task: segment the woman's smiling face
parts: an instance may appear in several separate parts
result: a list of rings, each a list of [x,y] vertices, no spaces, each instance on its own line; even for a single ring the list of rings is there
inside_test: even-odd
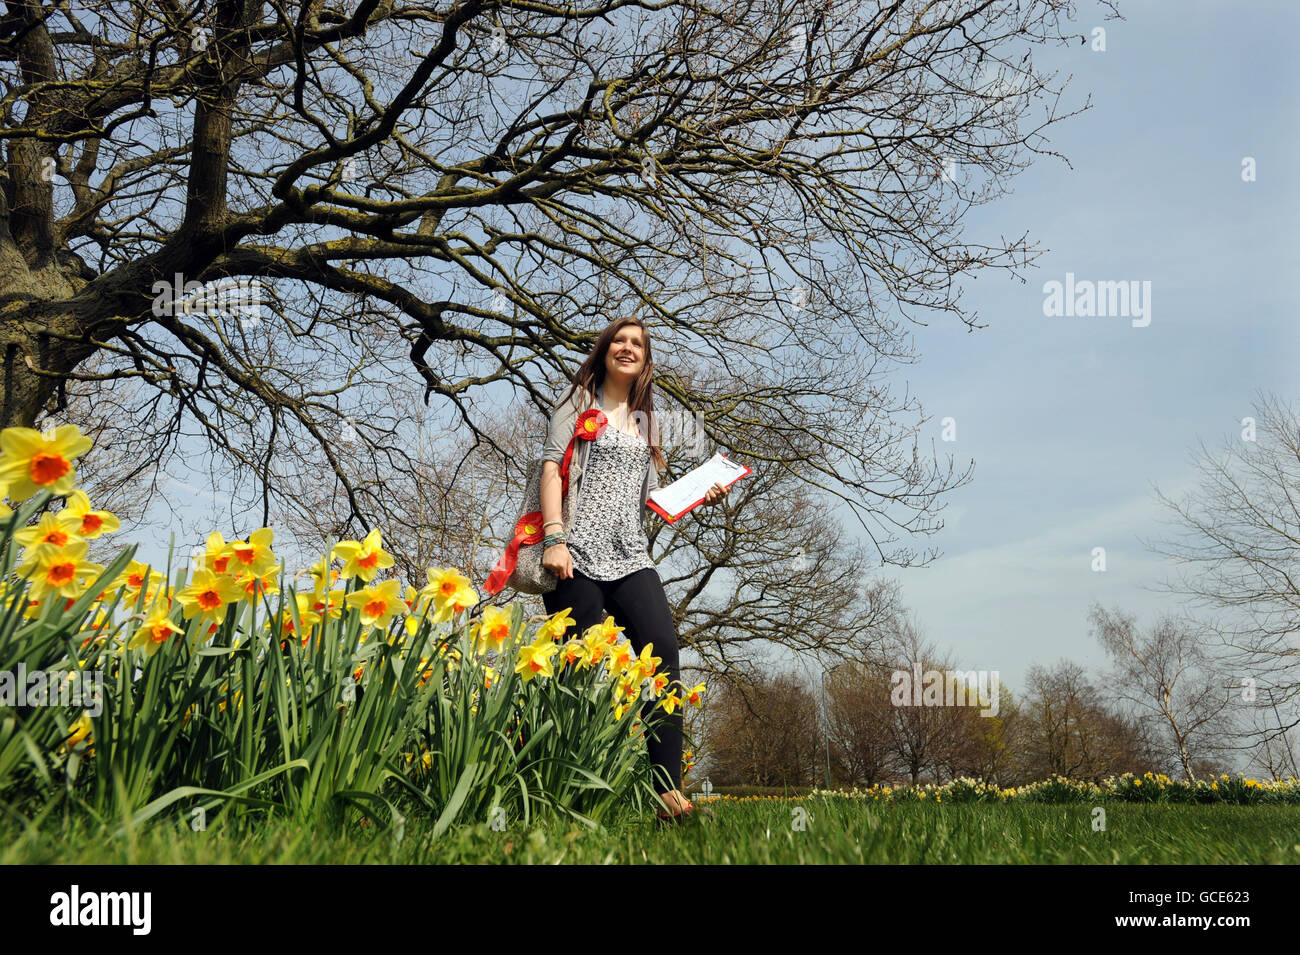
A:
[[[607,351],[605,363],[607,375],[611,375],[633,379],[639,374],[644,364],[644,340],[642,328],[635,325],[626,325],[617,332]]]

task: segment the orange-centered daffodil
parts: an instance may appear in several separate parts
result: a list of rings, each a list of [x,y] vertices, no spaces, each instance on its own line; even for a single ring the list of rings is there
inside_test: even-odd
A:
[[[369,532],[363,541],[348,540],[337,543],[334,548],[334,555],[343,560],[344,565],[339,574],[344,580],[356,577],[367,583],[371,582],[380,570],[392,567],[395,562],[393,557],[382,549],[382,534],[377,528]]]
[[[259,576],[266,574],[276,563],[277,558],[272,550],[274,532],[273,528],[260,528],[249,536],[247,541],[239,540],[229,543],[226,548],[226,554],[230,559],[224,571],[233,574],[253,574]]]
[[[197,615],[205,621],[213,621],[218,624],[224,621],[229,603],[240,600],[244,595],[244,590],[237,581],[228,576],[215,574],[204,568],[195,571],[190,583],[175,595],[182,605],[184,619],[189,619]]]
[[[420,592],[421,596],[427,597],[432,600],[435,612],[431,622],[440,623],[478,603],[479,597],[469,579],[453,568],[443,568],[429,567],[426,571],[428,582]]]
[[[554,675],[551,658],[559,651],[555,641],[549,632],[541,632],[533,643],[520,648],[515,673],[520,673],[525,684],[536,677],[550,677]]]
[[[172,635],[183,634],[184,630],[170,619],[168,606],[160,602],[153,608],[127,645],[132,650],[144,648],[148,657],[152,657]]]
[[[24,501],[43,489],[60,496],[69,494],[75,487],[75,469],[72,462],[92,448],[92,440],[82,434],[76,425],[63,425],[45,433],[32,428],[12,427],[0,431],[0,483],[7,484],[9,496],[16,502]]]
[[[103,510],[94,510],[87,495],[81,489],[76,489],[67,497],[65,506],[57,515],[58,522],[67,531],[87,539],[95,539],[103,534],[117,531],[120,527],[120,520],[110,512]]]
[[[405,611],[406,607],[401,594],[401,582],[395,579],[389,579],[347,595],[344,603],[358,610],[364,627],[386,629],[394,616]]]
[[[484,608],[482,616],[476,628],[477,645],[480,652],[503,650],[511,632],[511,614],[497,606],[488,606]]]
[[[84,589],[80,578],[101,574],[104,566],[85,560],[88,544],[83,540],[74,540],[58,550],[37,551],[29,561],[14,569],[17,574],[30,580],[30,596],[40,602],[49,594],[72,599],[79,595]]]

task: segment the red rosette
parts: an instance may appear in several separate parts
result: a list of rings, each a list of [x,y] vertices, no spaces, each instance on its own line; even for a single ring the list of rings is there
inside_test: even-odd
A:
[[[484,584],[484,592],[493,596],[502,590],[514,571],[518,558],[518,551],[521,546],[535,544],[543,540],[542,513],[540,510],[525,514],[517,523],[513,537]]]
[[[599,437],[609,422],[600,408],[591,408],[579,415],[575,428],[575,437],[580,437],[589,440],[594,440]]]
[[[599,408],[592,408],[580,414],[576,422],[574,440],[579,438],[590,441],[595,440],[604,432],[609,420]],[[561,468],[561,472],[563,476],[563,488],[562,493],[567,493],[568,475],[575,441],[571,439],[567,447]]]

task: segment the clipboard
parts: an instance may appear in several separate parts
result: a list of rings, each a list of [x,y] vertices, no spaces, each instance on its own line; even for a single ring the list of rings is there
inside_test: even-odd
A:
[[[719,460],[724,463],[733,473],[729,479],[716,481],[725,487],[729,487],[744,477],[753,473],[752,468],[732,461],[719,451],[713,457],[666,487],[651,492],[646,503],[648,508],[654,511],[668,523],[672,524],[701,504],[713,482],[705,489],[705,493],[677,513],[671,514],[652,498],[654,494],[671,489],[677,485],[685,483],[693,483],[699,480],[698,472],[707,468],[711,469],[716,467]]]

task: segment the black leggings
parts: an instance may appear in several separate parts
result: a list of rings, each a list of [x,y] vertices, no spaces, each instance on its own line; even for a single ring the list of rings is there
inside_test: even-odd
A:
[[[662,658],[656,672],[667,673],[671,682],[680,680],[678,646],[673,618],[660,577],[654,568],[644,568],[618,579],[606,581],[589,578],[575,568],[573,577],[559,580],[554,590],[543,594],[543,601],[548,615],[569,607],[574,622],[563,638],[581,637],[587,628],[603,622],[606,608],[617,626],[622,626],[635,652],[639,654],[646,643],[652,643],[652,655]],[[661,794],[680,788],[683,747],[683,718],[679,709],[671,715],[660,714],[658,729],[646,735],[655,792]],[[651,698],[642,707],[642,719],[648,718],[659,701]]]

